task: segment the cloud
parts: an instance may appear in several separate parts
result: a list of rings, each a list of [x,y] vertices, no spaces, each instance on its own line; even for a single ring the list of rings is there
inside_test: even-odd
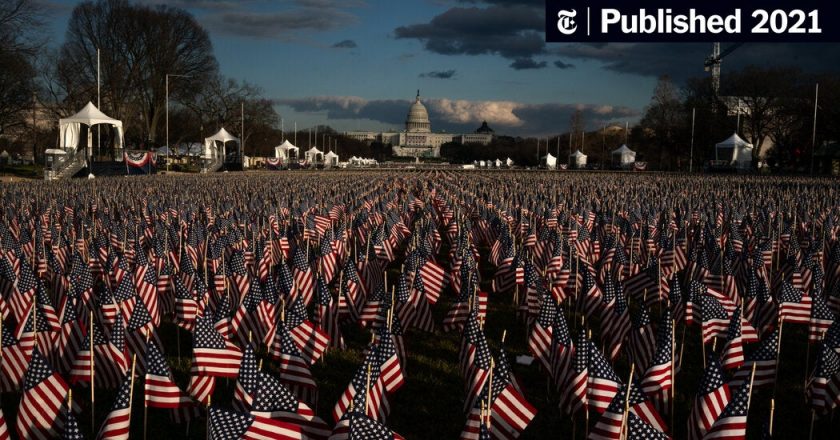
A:
[[[223,10],[205,15],[202,19],[208,29],[215,30],[230,35],[262,39],[278,39],[286,41],[297,39],[302,31],[320,31],[337,29],[357,22],[359,18],[347,9],[363,6],[364,2],[356,1],[322,0],[295,0],[283,8],[268,10],[248,8],[244,1],[238,9]],[[269,5],[277,5],[273,2]]]
[[[547,66],[547,62],[544,61],[538,62],[531,58],[518,58],[511,63],[510,67],[516,70],[539,69],[545,68]]]
[[[658,76],[666,74],[679,81],[708,74],[703,71],[703,61],[711,53],[712,45],[708,43],[609,43],[587,44],[582,43],[560,45],[549,47],[548,52],[567,58],[599,62],[604,69],[620,73],[644,76]],[[747,43],[740,47],[722,60],[723,77],[727,70],[737,70],[749,65],[770,66],[795,66],[809,72],[822,72],[830,70],[838,70],[836,63],[827,63],[826,59],[840,59],[840,44],[792,43]]]
[[[557,68],[564,69],[571,69],[575,67],[573,64],[567,63],[561,60],[557,60],[553,63]]]
[[[334,48],[349,49],[356,48],[358,47],[357,43],[353,40],[348,39],[337,42],[331,46]]]
[[[450,79],[456,76],[456,69],[448,69],[450,70],[437,71],[433,71],[422,73],[419,76],[423,78],[448,79]]]
[[[568,129],[564,121],[568,121],[576,110],[581,110],[590,128],[597,128],[606,123],[638,118],[638,109],[608,105],[550,103],[546,104],[530,104],[512,101],[481,101],[442,99],[423,99],[429,112],[433,130],[445,130],[452,133],[471,132],[485,120],[501,134],[520,135],[540,135],[564,132]],[[291,107],[295,112],[310,113],[323,113],[328,120],[370,120],[401,128],[411,100],[368,100],[360,97],[346,96],[319,96],[302,98],[277,100],[276,104]]]
[[[525,59],[545,53],[546,45],[544,39],[544,13],[539,9],[523,6],[506,6],[492,5],[484,8],[472,7],[454,7],[434,17],[430,22],[397,27],[393,32],[396,39],[414,39],[420,41],[425,49],[431,52],[446,55],[498,55],[511,60]]]
[[[239,2],[230,0],[139,0],[138,3],[142,3],[154,5],[165,5],[173,7],[178,7],[186,9],[221,10],[226,10],[237,9],[241,7],[243,2]]]

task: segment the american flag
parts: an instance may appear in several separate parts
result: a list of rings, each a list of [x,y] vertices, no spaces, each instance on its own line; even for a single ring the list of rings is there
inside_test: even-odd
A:
[[[590,342],[587,345],[588,351],[587,355],[588,359],[588,380],[587,399],[591,407],[595,409],[598,413],[603,413],[607,408],[621,385],[621,381],[610,365],[602,352]]]
[[[2,408],[0,408],[0,440],[9,440],[10,437],[6,420],[3,413]]]
[[[238,374],[239,367],[242,357],[242,353],[240,349],[222,336],[214,327],[212,318],[206,315],[196,319],[196,324],[193,335],[193,364],[200,375],[235,378]]]
[[[725,335],[729,327],[729,316],[721,303],[714,297],[708,294],[701,296],[702,333],[703,343],[707,344],[714,338]]]
[[[508,440],[514,440],[523,432],[536,415],[537,411],[526,399],[518,387],[504,353],[500,352],[501,360],[494,365],[492,386],[490,397],[485,390],[481,399],[486,399],[489,403],[491,418],[493,422],[490,426],[490,433],[493,438]]]
[[[372,346],[364,361],[356,371],[351,381],[340,396],[333,409],[332,414],[335,421],[339,422],[352,407],[358,410],[360,406],[365,408],[364,412],[369,416],[377,420],[384,420],[390,410],[389,404],[382,380],[380,380],[380,371],[377,350],[378,346]]]
[[[110,336],[106,335],[106,330],[98,323],[94,322],[88,328],[92,333],[92,347],[90,337],[85,338],[81,348],[73,364],[70,374],[72,382],[89,382],[95,379],[95,385],[111,389],[119,387],[128,367],[128,361],[125,351],[125,329],[120,317],[115,324]],[[93,361],[93,377],[91,377],[91,365]]]
[[[0,362],[0,391],[5,392],[17,392],[20,388],[25,373],[28,365],[27,357],[19,343],[10,330],[6,328],[6,324],[0,320],[0,331],[2,331],[2,362]]]
[[[332,440],[404,440],[404,437],[392,431],[385,425],[371,418],[360,412],[353,411],[348,413],[346,417],[335,426],[329,439]]]
[[[322,356],[329,344],[329,336],[307,319],[307,313],[305,308],[301,299],[297,299],[286,311],[286,323],[289,327],[291,336],[301,353],[302,357],[311,364],[315,362]]]
[[[259,379],[260,373],[258,368],[256,356],[251,344],[246,344],[243,353],[235,388],[233,406],[237,411],[248,411],[251,407],[259,385]]]
[[[265,440],[269,439],[282,440],[299,440],[303,438],[299,427],[288,423],[227,410],[211,406],[209,410],[208,433],[208,439],[213,440]]]
[[[778,297],[778,315],[781,320],[788,323],[794,323],[809,324],[811,316],[811,297],[803,294],[802,290],[798,289],[788,282],[784,282]]]
[[[97,440],[129,440],[133,383],[133,375],[130,374],[125,377],[113,402],[110,410],[97,435]]]
[[[647,308],[644,304],[640,304],[636,313],[631,315],[632,328],[627,347],[629,356],[639,371],[645,371],[649,365],[656,349],[656,335]]]
[[[627,416],[626,440],[669,440],[670,438],[667,434],[644,422],[642,419],[631,412]]]
[[[175,306],[175,311],[174,320],[177,325],[189,331],[191,331],[194,326],[199,306],[198,302],[192,293],[184,285],[180,278],[176,276],[173,279]]]
[[[379,366],[380,373],[379,378],[382,382],[385,389],[388,393],[395,393],[404,383],[403,371],[394,338],[388,325],[382,325],[377,330],[378,342],[376,352],[377,356],[376,360]]]
[[[70,371],[77,354],[81,348],[84,338],[84,330],[82,326],[82,321],[78,318],[76,310],[77,299],[67,297],[64,303],[61,328],[57,336],[56,341],[54,346],[55,350],[52,358],[52,362],[60,373],[66,373]]]
[[[826,414],[840,404],[840,355],[829,346],[822,344],[816,366],[807,386],[806,391],[806,397],[812,409],[820,414]]]
[[[774,384],[776,377],[777,356],[780,342],[780,328],[777,327],[762,339],[757,349],[748,355],[743,365],[735,374],[730,385],[735,386],[742,384],[749,379],[754,364],[755,366],[755,375],[753,385],[756,387]]]
[[[618,291],[617,294],[614,308],[605,310],[604,314],[606,318],[601,320],[601,332],[606,341],[606,349],[610,359],[614,359],[619,355],[623,343],[632,326],[630,319],[630,315],[626,298],[622,292]]]
[[[588,411],[589,404],[588,399],[588,389],[589,375],[588,371],[589,359],[589,353],[592,348],[592,344],[587,337],[584,329],[578,333],[578,342],[573,346],[568,342],[569,346],[566,349],[567,353],[566,357],[572,358],[571,369],[568,370],[567,377],[556,375],[557,388],[561,391],[559,407],[568,414],[575,414],[581,409]],[[566,332],[568,335],[568,330],[566,327]]]
[[[329,348],[344,349],[344,341],[338,321],[338,308],[328,287],[327,282],[323,276],[319,274],[316,283],[317,307],[314,322],[329,338]]]
[[[652,398],[656,399],[660,401],[665,401],[672,386],[673,381],[674,351],[674,321],[672,321],[670,311],[666,309],[661,317],[656,338],[656,348],[651,365],[644,372],[641,378],[640,383],[642,391]]]
[[[744,341],[742,336],[741,313],[741,307],[738,306],[731,317],[727,332],[727,340],[721,355],[721,361],[722,367],[728,370],[738,369],[744,362],[743,348]]]
[[[323,277],[328,282],[332,280],[337,270],[337,256],[331,244],[330,235],[332,234],[326,234],[322,239],[319,247],[317,263]]]
[[[268,344],[268,355],[278,362],[279,378],[295,392],[300,400],[315,401],[307,397],[317,395],[317,387],[309,367],[309,362],[303,358],[300,351],[295,343],[285,322],[280,321],[275,324],[275,329],[271,335],[271,340]]]
[[[192,407],[197,404],[191,397],[183,392],[175,383],[169,366],[163,355],[158,347],[156,343],[149,343],[146,352],[146,365],[145,384],[144,389],[145,393],[145,404],[150,407],[159,408],[171,408]]]
[[[298,296],[302,299],[306,307],[312,302],[315,286],[315,279],[311,268],[301,247],[297,247],[293,255],[292,264],[292,272]]]
[[[329,436],[330,430],[326,423],[320,418],[316,416],[314,411],[305,403],[300,401],[277,379],[265,373],[260,373],[258,378],[259,384],[251,406],[251,415],[289,423],[300,428],[304,438],[320,439]]]
[[[232,328],[238,339],[241,345],[249,345],[251,337],[260,340],[264,337],[266,327],[272,323],[268,322],[263,323],[258,310],[262,301],[262,290],[258,280],[256,278],[252,278],[248,281],[250,285],[245,294],[231,321]]]
[[[808,342],[816,342],[820,340],[822,336],[830,327],[835,320],[835,316],[828,307],[823,296],[818,294],[812,297],[811,314],[809,324],[809,329]]]
[[[747,422],[747,417],[750,405],[751,383],[747,382],[734,391],[729,402],[705,434],[704,439],[721,439],[742,440],[746,438]]]
[[[427,299],[431,305],[435,304],[440,296],[446,280],[445,271],[441,266],[434,262],[430,261],[425,261],[419,269],[419,277],[422,278],[422,282]]]
[[[24,378],[21,398],[16,423],[17,436],[22,439],[44,439],[55,438],[61,428],[61,413],[69,388],[61,376],[53,371],[48,362],[41,353],[38,347],[35,347]]]
[[[694,440],[703,438],[715,422],[730,400],[729,386],[725,382],[722,368],[714,353],[709,353],[707,364],[688,419],[688,438]]]
[[[83,440],[84,437],[79,426],[78,421],[72,409],[65,406],[65,411],[63,411],[64,416],[61,440]]]
[[[466,381],[466,388],[465,411],[474,407],[489,377],[491,369],[492,356],[487,343],[486,336],[479,325],[476,312],[472,311],[469,316],[463,332],[459,355],[461,372]]]
[[[544,293],[541,297],[541,303],[538,316],[532,327],[528,342],[529,350],[532,354],[542,365],[545,370],[551,372],[552,371],[552,353],[550,350],[552,342],[554,321],[557,314],[557,307],[551,294]]]

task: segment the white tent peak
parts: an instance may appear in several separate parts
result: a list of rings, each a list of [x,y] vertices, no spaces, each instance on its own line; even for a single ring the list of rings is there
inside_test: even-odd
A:
[[[274,148],[287,150],[292,149],[298,150],[300,149],[287,140],[285,140],[282,144]]]
[[[753,145],[742,138],[735,131],[730,137],[716,145],[742,145],[746,146],[747,145],[751,146]]]
[[[106,115],[93,104],[93,103],[89,101],[84,108],[71,117],[60,119],[60,124],[69,123],[79,123],[90,126],[105,123],[121,127],[123,122]]]
[[[612,154],[623,153],[633,153],[633,149],[632,151],[626,144],[622,144],[620,147],[612,151]]]
[[[574,153],[570,154],[570,157],[587,157],[586,155],[582,153],[578,148]]]
[[[219,141],[224,143],[230,141],[239,142],[239,138],[236,137],[230,134],[223,126],[217,133],[209,137],[205,138],[205,142],[210,141]]]

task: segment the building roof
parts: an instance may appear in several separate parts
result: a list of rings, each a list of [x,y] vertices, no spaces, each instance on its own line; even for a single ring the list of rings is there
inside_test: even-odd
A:
[[[408,131],[421,132],[430,132],[430,121],[427,109],[420,100],[419,89],[415,101],[410,107],[406,120],[406,127]]]
[[[485,121],[483,121],[481,126],[475,131],[476,133],[485,134],[493,134],[494,130],[488,126],[486,119]]]

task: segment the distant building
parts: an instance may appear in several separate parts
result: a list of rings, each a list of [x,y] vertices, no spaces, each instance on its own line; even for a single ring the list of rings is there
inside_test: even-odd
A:
[[[410,107],[406,119],[404,131],[394,132],[382,132],[352,131],[343,133],[346,137],[365,142],[379,142],[392,145],[392,151],[395,156],[410,157],[440,157],[440,148],[444,143],[455,142],[462,144],[473,143],[488,145],[495,135],[493,130],[484,122],[475,133],[463,134],[435,133],[431,131],[431,125],[427,109],[420,100],[419,89],[415,101]]]

